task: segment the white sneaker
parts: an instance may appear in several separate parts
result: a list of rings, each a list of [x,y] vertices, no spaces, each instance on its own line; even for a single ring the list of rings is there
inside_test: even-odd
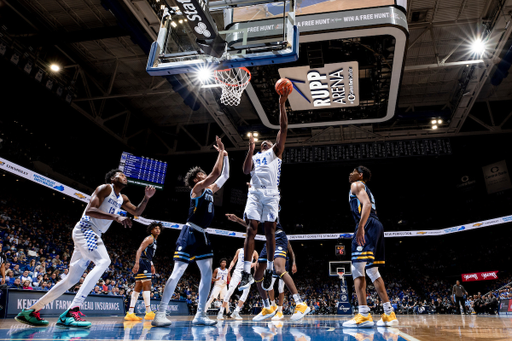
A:
[[[294,313],[291,317],[290,320],[292,321],[296,321],[301,319],[311,311],[311,310],[304,301],[301,303],[296,305]]]
[[[217,320],[224,320],[224,318],[223,314],[218,314],[217,316]]]
[[[350,320],[343,323],[343,328],[371,328],[375,325],[374,324],[371,314],[370,315],[369,313],[367,317],[365,317],[359,313],[355,315],[355,317]]]
[[[155,317],[151,323],[152,326],[155,327],[166,327],[171,325],[172,323],[171,321],[166,318],[166,313],[164,312],[156,312]]]
[[[217,324],[217,321],[211,319],[207,317],[206,313],[196,313],[196,314],[192,322],[192,325],[200,325],[211,326]]]
[[[231,317],[236,320],[243,320],[243,319],[239,314],[239,312],[235,310],[232,314]]]
[[[255,321],[261,321],[266,319],[271,318],[276,314],[277,310],[278,309],[273,310],[272,308],[263,308],[261,312],[256,316],[252,319]]]
[[[271,320],[276,321],[284,319],[284,316],[282,312],[281,311],[277,311],[274,317],[271,318],[273,319]]]

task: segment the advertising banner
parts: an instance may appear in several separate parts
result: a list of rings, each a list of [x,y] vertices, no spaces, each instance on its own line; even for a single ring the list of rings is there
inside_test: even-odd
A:
[[[167,310],[167,315],[177,315],[175,316],[184,315],[189,315],[189,310],[186,301],[171,300],[168,305]],[[134,310],[136,314],[141,315],[145,315],[146,311],[145,305],[143,300],[139,299],[136,304]],[[151,299],[150,301],[151,311],[158,311],[160,300]]]
[[[495,163],[482,167],[483,172],[488,194],[494,193],[512,188],[510,177],[505,160]]]
[[[512,299],[502,299],[500,300],[499,315],[506,315],[504,316],[512,315]]]
[[[494,280],[498,279],[498,274],[497,276],[498,271],[487,271],[489,272],[484,272],[472,273],[462,274],[462,281],[465,282],[481,281],[486,280]]]
[[[88,316],[110,316],[114,315],[121,316],[125,316],[125,308],[122,296],[104,295],[89,295],[80,310]],[[31,306],[45,294],[48,292],[44,291],[23,290],[9,289],[7,295],[7,303],[6,314],[8,318],[17,315],[23,309],[27,309]],[[68,309],[74,298],[75,294],[65,293],[57,299],[47,304],[42,310],[43,316],[59,316],[64,311]]]

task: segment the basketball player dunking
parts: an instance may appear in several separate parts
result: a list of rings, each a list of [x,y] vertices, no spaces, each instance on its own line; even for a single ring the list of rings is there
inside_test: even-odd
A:
[[[213,194],[220,189],[229,177],[229,166],[228,155],[220,138],[216,137],[217,146],[214,146],[219,153],[214,168],[208,176],[201,168],[197,167],[190,169],[185,178],[185,183],[191,188],[189,214],[186,225],[182,230],[176,244],[176,250],[174,256],[174,268],[166,284],[159,308],[152,325],[156,327],[162,327],[171,325],[171,321],[166,318],[166,312],[168,304],[180,279],[191,261],[195,261],[201,271],[201,278],[199,286],[199,298],[197,312],[192,322],[193,325],[213,325],[218,322],[210,319],[206,315],[207,308],[206,303],[211,286],[213,250],[206,230],[213,220],[214,212]]]
[[[226,269],[227,261],[224,257],[220,262],[220,267],[215,269],[213,273],[212,280],[215,283],[213,287],[209,298],[206,304],[207,309],[209,308],[214,299],[220,296],[220,300],[224,299],[227,293],[227,284],[232,279],[227,268]],[[220,315],[222,317],[221,309],[219,309],[218,320]]]
[[[276,142],[273,146],[270,141],[263,141],[257,154],[253,155],[255,147],[254,136],[250,136],[248,153],[244,162],[243,169],[245,174],[251,174],[251,181],[244,216],[247,227],[247,234],[244,246],[244,269],[239,290],[244,290],[252,284],[254,280],[250,273],[252,256],[254,251],[254,239],[260,223],[264,223],[264,228],[268,253],[267,265],[262,286],[264,290],[271,290],[274,262],[275,238],[276,224],[280,197],[278,186],[280,181],[282,158],[287,134],[288,120],[285,105],[289,92],[279,97],[280,117],[280,129],[276,138]]]
[[[227,294],[225,295],[223,304],[219,312],[219,316],[223,316],[224,310],[228,305],[230,299],[241,279],[241,273],[243,269],[244,265],[244,249],[240,247],[236,252],[234,257],[229,266],[228,271],[230,273],[234,266],[233,276],[232,276],[230,281]],[[247,299],[248,295],[250,291],[250,286],[243,291],[242,295],[239,299],[237,306],[234,311],[231,317],[237,320],[242,320],[240,313],[244,303]],[[256,251],[253,251],[252,266],[257,264],[253,262],[258,260],[258,255]],[[245,222],[243,225],[245,226]]]
[[[75,226],[72,232],[72,237],[74,244],[74,251],[70,261],[69,272],[67,276],[59,282],[30,308],[19,313],[15,318],[19,322],[35,326],[48,326],[48,321],[41,318],[39,312],[44,306],[59,297],[80,280],[89,263],[92,261],[95,265],[86,277],[78,292],[67,310],[59,318],[56,325],[70,327],[89,328],[91,323],[81,318],[80,308],[83,303],[111,262],[110,258],[101,237],[108,229],[114,220],[126,227],[131,227],[132,223],[129,218],[118,215],[119,209],[122,208],[134,216],[138,216],[142,214],[149,200],[155,193],[155,188],[150,186],[146,187],[144,199],[137,207],[132,204],[126,195],[119,193],[128,184],[126,176],[119,170],[112,170],[105,175],[105,184],[96,188],[80,220]]]
[[[157,247],[157,239],[163,228],[161,222],[153,222],[147,227],[146,232],[150,235],[146,237],[141,244],[136,253],[135,263],[132,271],[135,275],[136,284],[131,296],[130,306],[124,320],[133,321],[140,321],[143,319],[137,316],[136,316],[134,311],[139,295],[142,289],[143,300],[145,304],[146,312],[144,319],[147,320],[153,320],[156,314],[150,310],[151,279],[155,273],[155,269],[152,260],[155,255]]]
[[[383,303],[384,313],[376,325],[381,326],[392,326],[398,324],[395,314],[386,291],[384,282],[378,270],[378,266],[384,266],[385,262],[384,245],[384,232],[383,227],[377,216],[374,196],[365,183],[371,179],[371,173],[369,169],[363,166],[359,166],[348,176],[351,187],[349,194],[349,200],[352,213],[356,222],[356,228],[352,243],[352,263],[351,270],[358,302],[358,314],[352,319],[343,323],[343,327],[373,327],[374,323],[366,300],[366,283],[365,270]]]

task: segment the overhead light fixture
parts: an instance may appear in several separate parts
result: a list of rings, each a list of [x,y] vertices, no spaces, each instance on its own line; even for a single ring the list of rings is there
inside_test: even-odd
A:
[[[437,122],[438,124],[442,124],[443,122],[440,118]]]
[[[253,136],[258,137],[259,136],[258,132],[254,132],[253,135]]]
[[[482,55],[485,52],[486,48],[485,43],[479,38],[478,38],[471,43],[471,48],[472,52],[478,55]]]
[[[432,124],[436,124],[437,122],[437,120],[432,120],[431,122]]]
[[[258,138],[254,138],[254,141],[257,142],[258,140]]]
[[[182,24],[183,22],[182,18],[181,20],[180,18],[179,23]]]
[[[55,72],[61,71],[60,70],[60,66],[56,64],[51,64],[50,67],[51,70]]]
[[[247,137],[251,137],[251,133],[249,133],[251,132],[247,133]]]
[[[161,5],[160,9],[161,7],[161,10],[164,10],[165,9],[165,5]]]
[[[196,75],[197,79],[203,84],[208,83],[213,77],[213,70],[210,68],[206,66],[202,66],[197,70]]]
[[[171,24],[173,27],[177,27],[177,24],[173,21],[172,20]]]
[[[437,125],[433,125],[432,128],[433,129],[435,130],[439,127]]]

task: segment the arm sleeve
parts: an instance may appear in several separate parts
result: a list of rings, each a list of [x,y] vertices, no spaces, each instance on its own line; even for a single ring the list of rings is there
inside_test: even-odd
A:
[[[223,169],[221,174],[217,180],[216,179],[215,185],[217,185],[219,189],[222,187],[229,177],[229,161],[228,156],[224,156]]]

